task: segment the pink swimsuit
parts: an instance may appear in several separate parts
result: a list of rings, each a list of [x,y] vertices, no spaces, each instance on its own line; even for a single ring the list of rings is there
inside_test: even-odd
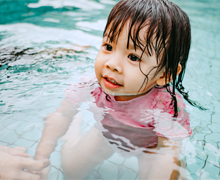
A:
[[[184,138],[190,136],[192,132],[189,121],[189,116],[185,109],[185,105],[181,96],[176,93],[177,100],[178,106],[178,117],[174,118],[172,117],[174,113],[172,106],[170,108],[171,96],[163,87],[162,89],[154,88],[148,93],[128,101],[116,101],[113,95],[109,95],[107,97],[100,86],[96,86],[92,91],[90,91],[98,108],[106,110],[99,123],[104,127],[103,135],[109,139],[116,141],[120,141],[124,147],[131,147],[123,140],[119,137],[125,137],[131,144],[137,147],[150,147],[156,145],[158,140],[158,136],[162,137],[171,138]],[[77,103],[81,101],[80,97],[83,93],[77,93],[75,88],[70,88],[67,92],[67,99],[73,103]],[[92,86],[84,83],[81,83],[81,89]],[[95,120],[98,115],[98,114],[94,112]]]

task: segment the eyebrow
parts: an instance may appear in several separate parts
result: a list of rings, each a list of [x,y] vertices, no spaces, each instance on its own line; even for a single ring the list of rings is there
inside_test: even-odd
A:
[[[131,42],[133,41],[129,41],[130,43],[129,44],[129,48],[134,49],[135,49],[134,46],[133,42],[132,44]],[[106,38],[109,39],[107,33],[105,33],[103,37],[104,38],[108,37]],[[140,46],[136,45],[136,49],[137,49],[141,50]]]
[[[129,43],[128,46],[129,48],[133,49],[137,48],[135,49],[138,49],[142,51],[140,46],[136,45],[136,48],[133,43]]]
[[[153,53],[151,51],[149,55],[149,53],[147,49],[149,48],[145,47],[144,45],[142,49],[139,45],[136,44],[136,50],[140,50],[141,51],[145,54],[148,56]],[[133,42],[132,44],[132,40],[129,40],[129,45],[128,43],[129,47],[128,45],[129,49],[134,49],[135,51],[135,47]],[[107,37],[107,39],[111,39],[108,37],[108,33],[106,33],[103,35],[103,39]],[[143,52],[144,48],[146,50]]]
[[[142,52],[141,55],[142,57],[144,53],[145,54],[148,56],[150,56],[151,53],[152,56],[152,52],[150,52],[150,53],[149,55],[148,48],[144,46],[142,49],[139,45],[136,44],[136,50],[140,50]],[[134,44],[133,43],[129,43],[129,49],[134,49],[135,50]]]

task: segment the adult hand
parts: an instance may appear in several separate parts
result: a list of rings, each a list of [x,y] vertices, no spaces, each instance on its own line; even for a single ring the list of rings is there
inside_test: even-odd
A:
[[[41,172],[43,169],[49,165],[49,160],[33,160],[30,156],[30,155],[26,153],[26,148],[22,147],[18,147],[12,148],[5,146],[0,146],[0,177],[1,179],[20,180],[30,180],[28,179],[35,180],[40,180],[41,176]]]

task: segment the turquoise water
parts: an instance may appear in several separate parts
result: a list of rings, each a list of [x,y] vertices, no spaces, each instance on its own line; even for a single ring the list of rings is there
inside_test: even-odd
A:
[[[94,62],[102,39],[102,33],[110,10],[117,1],[104,0],[100,1],[90,0],[74,1],[62,0],[4,1],[0,0],[0,7],[0,118],[0,144],[12,147],[17,146],[23,146],[28,148],[28,153],[34,156],[36,148],[41,138],[42,131],[44,127],[44,118],[58,107],[65,96],[65,90],[68,84],[72,84],[84,76],[93,73]],[[219,51],[220,45],[220,1],[216,0],[205,1],[191,0],[184,1],[174,0],[189,16],[192,28],[192,41],[189,59],[183,84],[188,91],[191,98],[204,106],[208,111],[202,111],[187,104],[187,110],[190,114],[193,131],[194,135],[184,141],[181,154],[186,163],[186,169],[188,170],[187,179],[219,179],[220,169],[220,115],[219,111],[220,105],[220,55]],[[92,171],[87,179],[138,179],[138,166],[136,157],[125,158],[116,153]],[[49,175],[49,179],[63,179],[60,157],[60,150],[63,143],[60,140],[50,159],[52,165]],[[90,115],[86,110],[82,110],[86,119],[90,119]]]

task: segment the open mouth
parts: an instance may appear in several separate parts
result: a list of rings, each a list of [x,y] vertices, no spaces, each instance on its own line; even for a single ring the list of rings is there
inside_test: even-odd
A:
[[[118,83],[118,82],[113,79],[106,76],[104,78],[107,82],[112,84],[113,85],[118,86],[122,86],[122,85]]]

